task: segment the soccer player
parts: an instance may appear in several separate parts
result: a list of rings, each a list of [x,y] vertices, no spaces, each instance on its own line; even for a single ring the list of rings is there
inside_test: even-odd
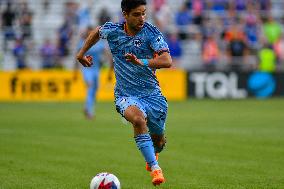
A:
[[[115,94],[115,103],[117,111],[128,121],[132,123],[134,132],[135,141],[145,160],[147,165],[147,170],[151,171],[152,181],[153,185],[159,185],[166,181],[157,160],[157,154],[161,152],[165,146],[166,140],[164,135],[165,127],[165,122],[167,114],[167,103],[166,98],[162,95],[160,87],[155,74],[156,69],[163,68],[168,68],[172,66],[172,61],[168,47],[161,33],[156,27],[145,21],[146,13],[146,0],[122,0],[121,5],[122,12],[125,19],[124,23],[115,24],[108,22],[92,31],[86,40],[83,46],[77,55],[77,60],[84,66],[89,67],[93,64],[85,55],[88,49],[98,42],[100,38],[107,39],[113,57],[114,65],[114,70],[116,79]]]
[[[96,95],[98,87],[99,78],[100,70],[101,65],[100,64],[102,61],[103,55],[107,55],[107,45],[104,41],[100,41],[94,46],[93,46],[86,52],[89,56],[89,58],[93,58],[94,62],[96,62],[96,64],[94,64],[90,67],[83,67],[82,70],[83,78],[87,87],[85,104],[84,111],[85,117],[88,119],[93,119],[95,115],[95,107]],[[90,33],[93,29],[90,25],[83,34],[81,38],[77,47],[79,51],[82,47],[86,38]],[[75,69],[75,73],[74,78],[77,79],[78,65],[76,62]],[[111,72],[109,72],[109,77],[110,79]]]

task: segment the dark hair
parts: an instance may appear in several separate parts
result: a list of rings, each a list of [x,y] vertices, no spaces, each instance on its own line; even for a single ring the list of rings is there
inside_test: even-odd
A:
[[[146,0],[122,0],[121,3],[121,8],[123,13],[123,11],[127,13],[128,13],[133,9],[137,8],[139,6],[148,4],[146,2]]]

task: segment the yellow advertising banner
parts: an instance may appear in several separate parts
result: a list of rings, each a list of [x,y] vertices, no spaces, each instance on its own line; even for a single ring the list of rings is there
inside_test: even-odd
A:
[[[49,71],[28,71],[8,72],[0,72],[0,101],[80,101],[84,100],[86,93],[86,86],[80,73],[77,78],[75,77],[74,72],[70,71],[51,70]],[[170,100],[182,100],[186,99],[186,73],[181,70],[161,70],[157,72],[157,76],[164,95]],[[112,101],[114,98],[113,94],[115,81],[108,81],[108,70],[102,70],[100,76],[100,80],[97,98],[100,101]]]

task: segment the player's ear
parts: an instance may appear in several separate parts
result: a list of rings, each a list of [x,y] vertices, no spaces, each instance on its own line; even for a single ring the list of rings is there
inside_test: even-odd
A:
[[[128,13],[125,11],[122,12],[124,19],[127,15],[128,17]]]

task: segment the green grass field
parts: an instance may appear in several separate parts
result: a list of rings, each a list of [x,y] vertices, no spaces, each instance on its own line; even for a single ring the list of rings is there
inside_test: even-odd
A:
[[[131,126],[123,124],[119,115],[115,111],[113,103],[99,103],[97,109],[97,117],[95,121],[86,121],[82,114],[82,103],[0,103],[0,189],[88,189],[91,178],[98,173],[106,171],[113,173],[119,178],[123,189],[153,189],[149,173],[144,170],[144,161],[134,142]],[[209,100],[191,100],[184,102],[170,102],[167,123],[167,134],[168,142],[167,147],[160,157],[160,164],[164,171],[167,182],[158,188],[165,189],[189,189],[198,188],[235,189],[284,188],[284,99],[260,100],[223,100],[219,101]]]

